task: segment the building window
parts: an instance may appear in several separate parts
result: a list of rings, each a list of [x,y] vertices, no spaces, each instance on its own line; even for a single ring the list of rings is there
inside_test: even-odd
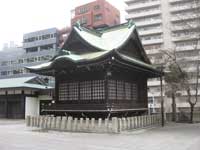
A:
[[[27,63],[30,63],[35,62],[35,58],[33,57],[29,58],[27,58]]]
[[[84,7],[81,7],[79,10],[79,14],[83,14],[87,12],[88,12],[88,8]]]
[[[94,10],[99,10],[100,9],[100,5],[95,5],[94,8]]]
[[[7,71],[2,71],[1,74],[1,76],[5,76],[9,74],[8,73]]]
[[[101,100],[105,99],[105,90],[104,85],[105,87],[104,80],[95,80],[93,81],[88,81],[78,82],[74,82],[66,83],[68,82],[60,83],[59,86],[59,100],[78,100],[80,96],[80,101],[81,100]],[[79,94],[80,92],[80,95]]]
[[[103,99],[105,99],[104,80],[94,80],[96,81],[92,81],[92,95],[94,100]]]
[[[91,84],[92,86],[91,81],[83,81],[85,82],[80,82],[80,99],[83,100],[91,100],[92,98],[92,91],[91,88],[92,90],[91,86],[92,88]]]
[[[80,24],[85,25],[83,24],[87,24],[87,18],[86,17],[82,17],[80,21],[79,19],[80,23]]]
[[[116,100],[116,81],[114,80],[109,80],[108,83],[108,98],[112,100]]]
[[[1,61],[1,66],[7,66],[9,64],[8,61],[3,61],[2,63]]]
[[[23,64],[24,62],[24,60],[23,59],[19,59],[18,62],[19,64]]]
[[[124,96],[124,82],[122,81],[117,81],[117,86],[116,90],[117,94],[117,100],[123,100]]]
[[[69,89],[68,87],[69,94],[67,95],[69,95],[68,99],[71,100],[78,100],[78,82],[73,82],[75,83],[69,83]]]
[[[125,100],[131,100],[131,83],[125,82]]]
[[[72,83],[61,83],[59,87],[59,100],[78,100],[78,82],[72,82],[74,83],[70,82]]]
[[[98,15],[94,15],[94,21],[99,21],[103,19],[103,18],[102,14],[96,14]]]
[[[137,88],[138,88],[136,83],[132,83],[121,81],[109,80],[108,83],[108,98],[112,100],[134,100],[134,101],[138,99],[138,95],[137,91],[138,92]]]
[[[136,101],[138,98],[138,89],[137,84],[133,83],[132,84],[132,96],[133,94],[132,100]]]

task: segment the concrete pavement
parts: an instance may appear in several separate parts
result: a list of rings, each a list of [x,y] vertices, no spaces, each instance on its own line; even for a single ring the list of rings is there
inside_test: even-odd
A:
[[[1,119],[0,124],[0,150],[200,150],[200,124],[170,124],[163,128],[159,127],[158,128],[138,130],[136,131],[125,132],[121,134],[105,134],[83,133],[67,133],[51,131],[50,132],[46,132],[30,131],[33,129],[25,127],[24,121],[16,121],[16,125],[13,120],[5,124]]]

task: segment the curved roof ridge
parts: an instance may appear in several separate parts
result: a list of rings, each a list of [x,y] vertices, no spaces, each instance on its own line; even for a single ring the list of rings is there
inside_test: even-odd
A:
[[[82,39],[89,44],[94,47],[101,50],[109,50],[116,49],[122,46],[129,38],[133,33],[134,29],[135,31],[135,26],[134,24],[130,26],[126,23],[124,27],[124,28],[114,30],[110,30],[107,32],[103,32],[102,31],[101,36],[94,34],[90,34],[90,31],[92,30],[85,30],[87,29],[80,27],[82,28],[74,27],[75,32],[80,36],[81,40]]]

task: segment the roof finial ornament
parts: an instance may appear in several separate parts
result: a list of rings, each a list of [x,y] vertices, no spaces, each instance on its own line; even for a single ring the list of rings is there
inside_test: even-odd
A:
[[[81,24],[79,19],[75,24],[75,25],[81,32],[82,28],[81,30]]]
[[[128,22],[128,28],[130,28],[134,25],[136,24],[134,22],[131,18]]]

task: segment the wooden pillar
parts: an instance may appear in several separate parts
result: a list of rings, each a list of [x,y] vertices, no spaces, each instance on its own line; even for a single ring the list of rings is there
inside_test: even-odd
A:
[[[55,75],[55,101],[58,101],[59,99],[59,83],[57,75]]]
[[[5,106],[5,117],[8,118],[8,91],[6,91]]]
[[[25,109],[26,97],[24,93],[24,90],[22,90],[22,99],[21,103],[22,111],[23,116],[22,116],[25,120]]]

